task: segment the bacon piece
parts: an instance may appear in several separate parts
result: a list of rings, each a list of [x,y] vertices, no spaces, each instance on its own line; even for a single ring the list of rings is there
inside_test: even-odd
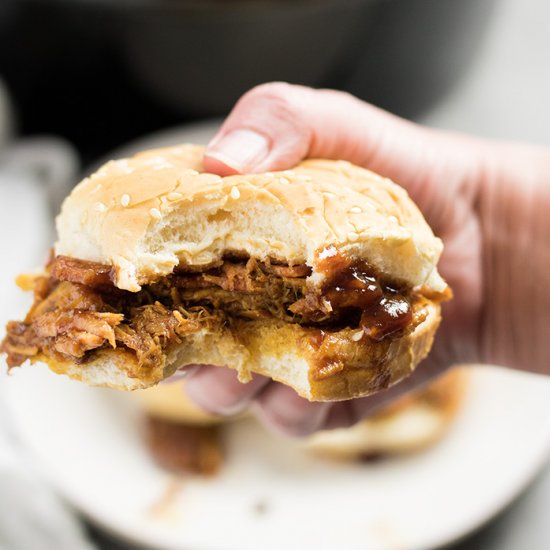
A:
[[[62,281],[67,281],[81,284],[92,287],[113,286],[112,271],[111,266],[95,262],[86,261],[65,256],[56,256],[49,265],[51,276],[55,279]]]

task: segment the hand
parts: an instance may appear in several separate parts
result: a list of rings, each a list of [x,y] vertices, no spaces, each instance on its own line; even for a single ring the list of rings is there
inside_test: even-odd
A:
[[[230,414],[251,404],[259,417],[270,427],[293,435],[303,435],[319,429],[346,426],[354,423],[391,399],[420,385],[457,363],[480,361],[485,343],[480,341],[480,325],[483,309],[482,247],[488,223],[480,214],[491,183],[497,179],[498,160],[506,157],[505,148],[489,141],[434,130],[403,120],[342,92],[312,89],[280,83],[257,86],[242,97],[206,150],[204,161],[206,170],[222,175],[288,169],[306,157],[344,159],[384,175],[405,187],[422,211],[435,233],[444,240],[445,250],[439,265],[440,271],[453,290],[455,299],[443,305],[443,321],[429,356],[410,377],[390,389],[369,397],[336,403],[311,403],[299,397],[289,388],[256,375],[249,384],[239,384],[233,370],[207,366],[190,373],[186,390],[198,404],[214,412]]]

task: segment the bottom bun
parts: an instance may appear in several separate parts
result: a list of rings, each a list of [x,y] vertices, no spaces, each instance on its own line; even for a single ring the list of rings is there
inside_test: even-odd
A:
[[[152,386],[169,377],[178,369],[191,364],[206,364],[237,369],[241,382],[249,381],[252,373],[261,374],[291,387],[301,396],[312,401],[333,401],[365,396],[387,388],[409,375],[430,350],[440,319],[440,305],[427,300],[415,314],[420,321],[411,332],[400,337],[387,338],[379,342],[371,341],[365,336],[356,342],[357,329],[346,328],[338,331],[323,331],[273,319],[261,320],[236,320],[219,332],[211,333],[205,329],[189,336],[180,344],[168,350],[164,367],[154,377],[148,372],[139,377],[128,375],[139,371],[134,355],[120,348],[99,350],[89,361],[81,363],[54,361],[41,356],[35,359],[46,363],[53,370],[92,385],[128,390],[141,389]]]

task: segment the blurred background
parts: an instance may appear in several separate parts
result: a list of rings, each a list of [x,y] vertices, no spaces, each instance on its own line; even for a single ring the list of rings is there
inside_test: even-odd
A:
[[[548,30],[550,4],[545,0],[0,0],[0,218],[4,264],[15,265],[16,271],[36,265],[52,239],[51,220],[63,196],[87,168],[134,140],[147,144],[152,133],[169,142],[179,136],[208,135],[242,93],[258,83],[275,80],[343,89],[405,117],[430,125],[486,136],[548,144],[550,140],[550,34]],[[550,470],[546,466],[520,499],[478,533],[456,542],[489,517],[464,525],[447,538],[458,549],[548,549],[550,532],[544,513],[550,503]],[[0,521],[0,548],[54,548],[55,537],[33,539],[31,546],[12,533],[25,531],[26,521],[49,523],[43,510],[61,510],[55,522],[81,544],[82,526],[49,489],[41,488],[42,471],[22,483],[0,484],[0,500],[17,522],[17,530]],[[16,429],[0,421],[0,465],[16,464],[29,472],[27,451],[11,443],[19,438]],[[96,548],[131,548],[86,523],[84,534],[91,533]],[[13,301],[12,270],[6,266],[0,278],[3,308],[17,308]],[[503,508],[534,476],[525,475],[500,503]],[[539,448],[536,460],[526,460],[526,471],[547,463]],[[28,510],[28,493],[41,495],[43,506]],[[384,548],[409,548],[389,543]]]
[[[224,115],[244,91],[259,83],[274,80],[344,89],[404,116],[419,116],[454,86],[478,51],[498,0],[98,0],[3,0],[0,16],[0,68],[13,96],[22,133],[52,132],[67,137],[89,160],[133,137],[174,123]]]

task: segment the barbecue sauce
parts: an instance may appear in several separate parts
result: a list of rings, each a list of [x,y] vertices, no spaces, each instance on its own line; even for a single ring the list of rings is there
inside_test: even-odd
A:
[[[329,302],[333,310],[344,310],[351,314],[359,309],[360,317],[359,326],[370,339],[380,341],[390,335],[403,330],[411,324],[413,315],[410,300],[410,291],[403,285],[388,284],[382,280],[372,267],[362,260],[348,258],[339,253],[335,250],[319,262],[318,270],[325,273],[325,281],[321,291],[323,298]]]

